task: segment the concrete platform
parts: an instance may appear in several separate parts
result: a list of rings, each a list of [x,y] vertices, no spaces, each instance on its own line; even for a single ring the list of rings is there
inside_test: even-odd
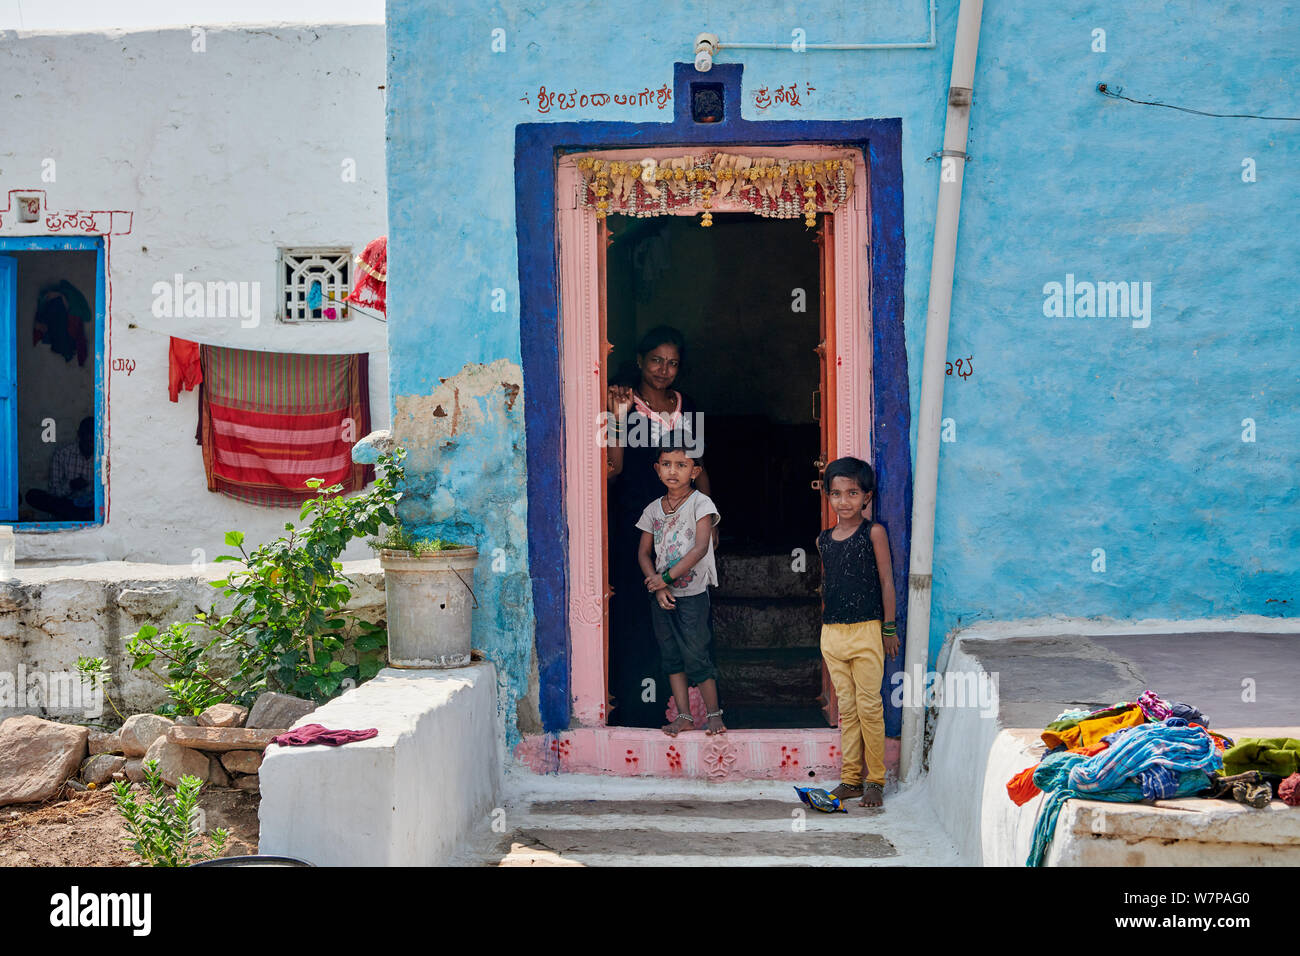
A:
[[[851,802],[847,814],[823,814],[803,807],[789,783],[749,782],[714,784],[692,780],[615,779],[575,774],[537,776],[517,769],[507,773],[502,807],[477,827],[455,864],[486,866],[850,866],[957,865],[963,862],[933,814],[927,783],[885,794],[885,809],[864,809]]]
[[[1019,628],[1004,625],[971,629],[952,643],[945,670],[996,679],[999,693],[995,716],[960,707],[939,707],[928,765],[937,811],[963,854],[986,865],[1024,866],[1041,796],[1018,809],[1007,797],[1004,784],[1014,774],[1038,761],[1046,749],[1038,738],[1043,726],[1069,707],[1106,707],[1151,689],[1165,699],[1189,702],[1206,713],[1213,729],[1238,739],[1250,736],[1300,736],[1300,633],[1294,620],[1260,621],[1265,627],[1233,630],[1229,622],[1188,622],[1151,627],[1074,622],[1038,622]],[[1062,810],[1046,865],[1191,865],[1300,864],[1300,811],[1277,802],[1258,812],[1231,802],[1191,799],[1146,805],[1070,800]]]
[[[424,866],[445,864],[469,832],[492,817],[499,789],[502,749],[498,734],[495,668],[489,662],[438,670],[383,668],[376,677],[328,702],[294,725],[318,723],[332,729],[378,729],[378,736],[340,746],[269,747],[259,772],[261,792],[259,853],[296,857],[321,866]]]
[[[1149,687],[1168,700],[1182,700],[1199,708],[1211,720],[1211,726],[1288,726],[1300,723],[1300,635],[1280,633],[1202,633],[1079,635],[963,640],[962,647],[987,673],[999,675],[1000,720],[1005,727],[1042,727],[1068,706],[1103,706],[1135,698]]]

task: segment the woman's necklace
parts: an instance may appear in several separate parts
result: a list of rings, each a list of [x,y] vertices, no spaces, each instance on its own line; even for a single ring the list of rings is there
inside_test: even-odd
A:
[[[659,407],[647,397],[638,389],[637,394],[650,410],[658,414],[662,414],[673,411],[676,406],[676,401],[672,398],[665,397],[663,407]]]

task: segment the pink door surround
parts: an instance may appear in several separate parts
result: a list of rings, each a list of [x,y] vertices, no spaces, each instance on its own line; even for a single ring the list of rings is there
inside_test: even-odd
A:
[[[558,161],[556,190],[565,429],[565,504],[569,533],[571,729],[557,733],[528,736],[515,748],[516,760],[538,772],[559,771],[640,776],[684,776],[717,780],[749,778],[807,781],[839,775],[839,731],[833,728],[732,731],[715,738],[696,730],[671,738],[656,729],[606,727],[604,526],[606,483],[603,451],[598,442],[598,417],[604,409],[604,360],[608,350],[602,330],[603,252],[599,247],[600,224],[591,211],[579,205],[577,158],[639,160],[648,156],[657,159],[706,151],[698,146],[601,151],[565,155]],[[871,362],[869,194],[862,152],[840,146],[763,147],[763,155],[810,159],[850,159],[854,167],[850,201],[835,214],[833,249],[835,282],[834,323],[834,434],[829,436],[831,455],[855,455],[870,460]],[[714,199],[712,212],[751,212],[747,207]],[[887,764],[897,767],[897,741],[888,741]],[[702,209],[687,206],[675,214],[698,216]]]

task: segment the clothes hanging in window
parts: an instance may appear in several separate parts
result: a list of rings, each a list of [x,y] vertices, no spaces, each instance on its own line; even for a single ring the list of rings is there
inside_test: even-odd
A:
[[[73,355],[77,356],[79,365],[84,366],[89,354],[89,343],[84,326],[93,320],[94,314],[89,302],[72,283],[65,279],[41,290],[38,296],[38,305],[33,327],[33,346],[43,342],[69,362]]]

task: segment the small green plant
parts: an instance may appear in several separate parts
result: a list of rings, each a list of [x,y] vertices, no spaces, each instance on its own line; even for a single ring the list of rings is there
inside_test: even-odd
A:
[[[417,555],[461,549],[466,545],[438,538],[415,538],[405,526],[399,523],[390,527],[384,537],[372,539],[366,543],[374,550],[383,550],[407,551]]]
[[[88,685],[102,693],[120,720],[126,721],[107,689],[112,680],[111,671],[105,659],[101,657],[90,658],[81,657],[76,661],[76,666],[82,685]]]
[[[128,844],[147,865],[158,867],[177,867],[219,856],[225,847],[229,832],[219,828],[213,830],[207,839],[203,839],[198,799],[203,784],[198,777],[187,775],[180,778],[174,799],[169,798],[156,760],[147,760],[143,766],[147,795],[137,794],[125,780],[113,783],[115,804],[125,823],[128,833]]]

